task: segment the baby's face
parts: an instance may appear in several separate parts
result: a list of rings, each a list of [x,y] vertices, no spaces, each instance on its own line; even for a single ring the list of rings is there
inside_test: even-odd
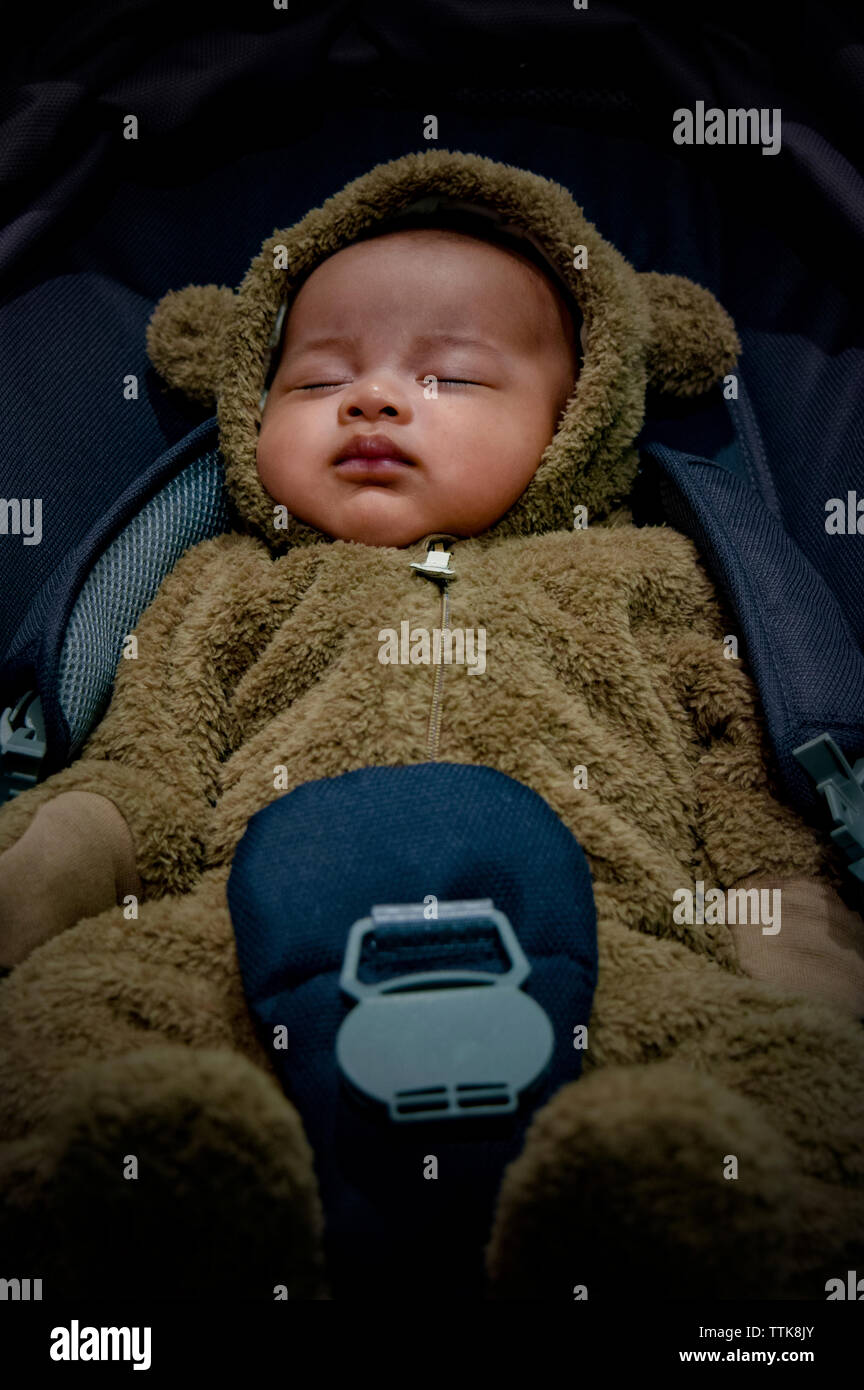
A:
[[[335,538],[402,548],[435,531],[467,536],[483,532],[509,509],[530,483],[572,390],[579,367],[570,316],[543,274],[521,256],[461,234],[436,230],[405,230],[349,246],[324,261],[302,285],[288,313],[280,363],[264,407],[257,452],[258,474],[270,495],[296,517]],[[356,450],[358,439],[383,435],[409,462],[338,461]]]

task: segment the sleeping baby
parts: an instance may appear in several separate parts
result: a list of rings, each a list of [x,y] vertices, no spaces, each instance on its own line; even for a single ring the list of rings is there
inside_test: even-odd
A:
[[[463,153],[428,151],[381,164],[265,243],[238,290],[193,286],[164,296],[147,331],[150,360],[170,386],[217,408],[232,529],[185,552],[137,623],[133,659],[120,659],[111,704],[77,760],[0,811],[0,963],[14,969],[0,988],[0,1171],[12,1240],[37,1231],[63,1280],[47,1214],[85,1201],[80,1156],[118,1150],[111,1126],[88,1123],[120,1095],[163,1116],[181,1090],[257,1134],[257,1198],[292,1207],[296,1296],[314,1296],[320,1215],[301,1125],[287,1098],[263,1087],[274,1066],[245,1009],[225,891],[234,854],[252,815],[299,785],[363,767],[440,761],[490,766],[537,791],[577,839],[591,866],[600,964],[582,1076],[537,1113],[523,1152],[504,1177],[486,1260],[493,1295],[531,1298],[567,1286],[564,1231],[612,1265],[619,1258],[681,1297],[700,1275],[709,1296],[824,1298],[824,1280],[864,1259],[864,1122],[853,1119],[864,1081],[864,922],[843,902],[840,854],[784,802],[747,661],[728,657],[735,622],[690,540],[665,525],[634,526],[629,508],[647,392],[690,398],[708,390],[733,369],[739,348],[733,325],[710,292],[679,276],[636,272],[586,219],[566,189],[529,172]],[[674,906],[697,883],[727,892],[769,889],[778,908],[772,932],[705,912],[686,922]],[[236,1071],[206,1064],[216,1049],[232,1053]],[[728,1153],[736,1157],[738,1183],[721,1176]]]

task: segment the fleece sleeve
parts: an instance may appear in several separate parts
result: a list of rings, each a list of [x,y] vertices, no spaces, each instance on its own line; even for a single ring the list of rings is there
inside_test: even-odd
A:
[[[0,809],[0,853],[19,840],[42,804],[68,790],[94,792],[112,800],[128,824],[134,841],[136,866],[147,898],[186,891],[201,873],[207,818],[218,795],[220,765],[230,750],[229,712],[231,691],[258,638],[266,640],[266,622],[257,621],[262,606],[266,611],[266,577],[272,566],[268,555],[250,538],[231,533],[208,540],[183,554],[134,629],[137,651],[119,661],[110,705],[75,761]]]

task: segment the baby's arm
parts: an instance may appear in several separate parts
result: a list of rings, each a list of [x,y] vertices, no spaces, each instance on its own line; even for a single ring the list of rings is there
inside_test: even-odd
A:
[[[41,806],[21,838],[0,856],[0,968],[14,966],[26,958],[35,948],[75,922],[97,914],[132,894],[142,896],[142,884],[136,868],[134,840],[125,819],[112,801],[91,791],[66,791]]]
[[[229,695],[249,656],[248,597],[261,603],[263,574],[273,566],[252,539],[229,533],[193,548],[181,557],[136,626],[137,657],[119,661],[111,704],[75,762],[0,808],[0,964],[17,964],[34,946],[83,916],[96,914],[115,902],[120,888],[146,898],[187,891],[201,872],[206,820],[218,796],[220,765],[230,749]],[[60,795],[75,792],[75,804]],[[130,841],[135,863],[129,864]]]
[[[864,1018],[864,917],[844,903],[834,887],[824,880],[810,878],[762,879],[744,880],[737,886],[744,889],[755,887],[770,892],[779,888],[782,902],[782,928],[775,936],[763,935],[760,929],[746,924],[730,924],[729,929],[735,943],[741,968],[752,978],[776,983],[792,992],[810,994],[828,1001],[860,1018]]]

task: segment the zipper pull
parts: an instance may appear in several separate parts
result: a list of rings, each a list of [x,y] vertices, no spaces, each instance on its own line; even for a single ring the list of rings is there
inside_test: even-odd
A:
[[[456,576],[455,571],[451,568],[450,563],[452,556],[448,546],[450,538],[429,539],[425,558],[421,561],[410,561],[410,567],[417,572],[427,577],[435,579],[443,578],[450,579]]]

